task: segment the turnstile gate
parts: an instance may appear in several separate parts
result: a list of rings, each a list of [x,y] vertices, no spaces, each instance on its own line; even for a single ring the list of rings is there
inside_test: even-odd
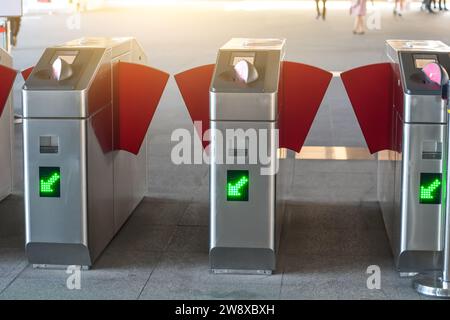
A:
[[[87,38],[46,49],[23,87],[24,167],[26,223],[26,250],[30,263],[37,264],[91,266],[143,198],[147,190],[147,155],[146,132],[168,76],[145,66],[147,59],[140,45],[132,38]],[[151,86],[152,76],[158,77],[157,90]],[[145,104],[139,105],[139,96],[145,96]],[[127,105],[127,96],[131,96],[132,102]],[[151,94],[158,96],[152,103]],[[126,143],[133,145],[127,149]]]
[[[369,148],[372,153],[384,151],[378,155],[378,196],[387,232],[392,248],[397,269],[402,273],[412,273],[439,269],[442,264],[442,257],[445,214],[445,205],[442,197],[445,181],[445,147],[447,143],[447,113],[440,86],[430,81],[422,70],[428,64],[435,62],[448,69],[450,68],[450,48],[440,41],[387,40],[386,45],[389,62],[360,67],[343,73],[342,78]]]

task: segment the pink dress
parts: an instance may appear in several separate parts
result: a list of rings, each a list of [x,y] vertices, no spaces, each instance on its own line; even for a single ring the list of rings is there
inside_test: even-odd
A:
[[[352,15],[363,16],[367,15],[366,14],[367,9],[366,8],[367,0],[357,0],[352,3],[351,12]]]

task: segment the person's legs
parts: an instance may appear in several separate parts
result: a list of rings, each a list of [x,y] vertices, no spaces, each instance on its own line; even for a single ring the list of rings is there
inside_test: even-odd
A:
[[[17,37],[20,29],[21,19],[20,17],[11,17],[9,19],[11,31],[11,43],[14,48],[17,44]]]
[[[356,31],[360,34],[364,33],[364,17],[362,15],[358,15],[358,31]]]
[[[326,1],[328,0],[322,0],[323,4],[322,17],[324,21],[326,18],[326,9],[327,11],[326,6]]]
[[[353,31],[353,32],[355,35],[358,31],[359,23],[358,16],[355,16]]]
[[[319,4],[319,1],[321,0],[315,0],[316,4],[316,8],[317,14],[316,18],[318,19],[321,15]]]
[[[358,34],[360,33],[361,25],[361,16],[359,15],[358,14],[355,18],[355,26],[354,31],[357,35]]]
[[[427,8],[428,12],[433,13],[434,13],[434,12],[431,7],[431,1],[433,0],[427,0],[426,5],[426,10]]]
[[[404,7],[404,0],[398,0],[398,2],[397,15],[401,17],[402,15],[402,14]]]
[[[15,24],[13,31],[13,36],[16,36],[17,37],[20,30],[21,22],[21,17],[15,17],[13,18],[14,22],[14,26]]]

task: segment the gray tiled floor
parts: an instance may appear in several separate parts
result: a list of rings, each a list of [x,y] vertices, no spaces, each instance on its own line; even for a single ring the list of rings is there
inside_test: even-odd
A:
[[[91,270],[82,272],[81,290],[67,290],[66,283],[69,275],[59,269],[34,269],[27,263],[23,250],[24,237],[23,200],[21,194],[21,181],[17,181],[18,191],[0,204],[0,299],[207,299],[417,299],[421,298],[411,289],[411,279],[401,279],[395,271],[378,204],[374,200],[373,190],[375,185],[376,161],[320,161],[287,159],[282,161],[282,166],[292,173],[286,183],[287,192],[285,196],[288,204],[283,229],[276,273],[271,276],[241,275],[214,275],[209,272],[208,261],[208,178],[207,169],[201,173],[195,186],[191,183],[189,192],[174,192],[163,197],[153,192],[144,200],[105,251]],[[379,265],[382,271],[382,289],[374,291],[366,288],[367,276],[366,271],[369,265]],[[336,199],[329,196],[338,189],[342,189],[348,193]],[[20,126],[16,126],[16,144],[20,146]],[[302,191],[305,185],[309,185],[309,193],[305,195]]]
[[[92,270],[82,272],[81,290],[70,291],[66,287],[67,275],[64,270],[33,269],[27,262],[24,253],[24,224],[20,125],[16,127],[16,194],[0,203],[0,299],[29,298],[78,299],[171,299],[175,298],[198,299],[258,299],[262,298],[285,299],[420,299],[411,288],[411,279],[400,279],[395,271],[376,198],[376,162],[369,161],[284,161],[291,167],[285,197],[288,203],[276,273],[272,276],[214,275],[208,272],[208,165],[174,166],[170,160],[172,130],[191,127],[187,112],[172,77],[169,82],[149,131],[149,189],[148,196],[104,252]],[[417,12],[407,12],[402,19],[394,19],[390,10],[381,10],[382,30],[368,32],[364,37],[353,36],[351,32],[352,22],[347,10],[329,10],[328,22],[317,21],[313,10],[229,11],[218,9],[185,8],[181,5],[176,8],[161,7],[97,11],[83,14],[81,29],[66,29],[67,14],[29,16],[24,18],[18,46],[13,52],[15,67],[21,69],[34,65],[45,47],[83,36],[136,36],[148,54],[151,64],[172,74],[215,61],[217,49],[231,37],[285,37],[288,43],[286,59],[314,65],[328,70],[339,71],[383,60],[384,40],[391,38],[439,39],[450,44],[450,33],[437,32],[449,23],[450,14],[433,16]],[[330,86],[306,141],[307,145],[336,145],[364,147],[365,143],[340,80],[335,78]],[[379,265],[382,272],[382,290],[368,290],[366,269],[369,265]],[[19,111],[21,102],[20,89],[22,82],[17,80],[14,91],[15,107]]]
[[[189,203],[183,201],[146,198],[108,247],[91,270],[82,272],[81,290],[70,291],[66,287],[67,275],[63,269],[34,269],[26,261],[22,249],[17,249],[17,239],[23,239],[23,230],[20,226],[24,212],[18,212],[17,219],[2,219],[9,207],[20,207],[22,196],[12,196],[2,203],[0,220],[9,233],[0,239],[4,246],[0,251],[0,299],[24,298],[29,299],[176,299],[377,299],[420,299],[411,288],[411,279],[400,279],[394,267],[378,204],[368,201],[341,203],[295,202],[289,201],[284,223],[277,270],[273,276],[243,275],[214,275],[209,272],[208,261],[208,203],[193,200]],[[369,265],[378,265],[382,272],[382,290],[368,290],[366,286],[367,277],[366,270]],[[352,164],[355,168],[367,165],[364,161],[340,162],[345,168]]]

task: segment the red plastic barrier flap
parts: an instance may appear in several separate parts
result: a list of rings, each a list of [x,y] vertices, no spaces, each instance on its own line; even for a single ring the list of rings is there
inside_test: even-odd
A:
[[[285,61],[282,66],[282,74],[280,80],[280,89],[278,98],[279,112],[280,147],[287,148],[297,152],[300,152],[306,138],[331,80],[333,75],[330,72],[311,66],[299,63]]]
[[[0,117],[2,114],[5,106],[13,86],[14,81],[16,77],[17,73],[16,71],[5,66],[0,65]]]
[[[138,154],[147,132],[152,119],[169,78],[169,74],[147,66],[123,62],[120,62],[118,66],[118,83],[119,87],[118,98],[118,137],[115,143],[115,150],[124,150],[134,154]]]
[[[384,150],[394,150],[392,135],[393,125],[393,72],[390,63],[379,63],[365,66],[350,70],[341,74],[344,85],[370,151],[372,154]]]
[[[194,68],[175,75],[175,79],[192,120],[193,121],[202,121],[202,132],[197,131],[204,148],[208,145],[210,141],[203,141],[203,134],[210,128],[209,105],[209,90],[215,66],[214,64],[210,64]]]
[[[22,76],[25,81],[28,79],[32,72],[34,68],[35,67],[30,67],[26,69],[21,71]]]

